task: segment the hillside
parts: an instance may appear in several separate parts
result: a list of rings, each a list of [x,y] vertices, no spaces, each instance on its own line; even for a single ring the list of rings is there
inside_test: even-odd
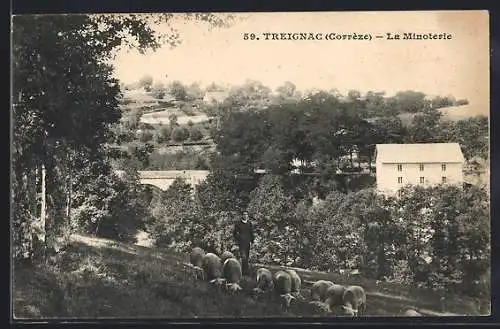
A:
[[[467,105],[455,106],[440,108],[438,110],[442,115],[442,121],[454,121],[465,120],[469,118],[481,115],[489,117],[489,107],[480,107],[469,104]],[[413,118],[417,113],[403,113],[398,115],[404,125],[406,126],[410,125]]]
[[[143,318],[187,318],[234,317],[318,316],[306,301],[294,304],[289,314],[282,313],[279,304],[272,300],[254,300],[249,295],[253,282],[246,281],[242,284],[244,291],[235,296],[217,292],[214,288],[194,278],[192,269],[184,264],[189,259],[187,255],[95,238],[74,236],[69,247],[54,260],[52,265],[43,267],[19,267],[15,269],[13,295],[14,313],[16,318],[93,318],[100,317]],[[407,306],[417,309],[423,314],[430,316],[461,315],[478,315],[478,301],[454,296],[440,296],[430,291],[416,291],[394,283],[380,283],[360,278],[334,276],[330,274],[305,271],[298,269],[304,281],[302,293],[308,299],[310,282],[319,279],[328,279],[345,284],[360,284],[366,289],[368,296],[367,316],[398,316]],[[280,267],[269,267],[273,272]]]

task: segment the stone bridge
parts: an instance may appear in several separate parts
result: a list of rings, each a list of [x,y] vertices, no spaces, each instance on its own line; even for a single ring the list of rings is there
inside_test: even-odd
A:
[[[185,182],[190,184],[194,187],[204,180],[205,180],[209,173],[209,171],[203,170],[170,170],[166,171],[138,171],[139,177],[141,184],[147,185],[151,185],[159,188],[164,191],[168,189],[171,184],[173,183],[176,178],[183,178],[187,181]],[[125,172],[122,171],[117,171],[117,174],[121,174]]]

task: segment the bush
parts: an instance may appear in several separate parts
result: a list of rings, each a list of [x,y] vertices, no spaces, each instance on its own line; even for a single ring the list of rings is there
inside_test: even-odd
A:
[[[170,125],[166,125],[161,127],[156,136],[157,142],[159,143],[163,143],[169,141],[172,133],[172,129],[171,129]]]
[[[115,175],[101,175],[92,183],[86,185],[86,197],[81,199],[84,202],[79,202],[73,212],[72,220],[79,229],[85,233],[126,242],[135,242],[135,235],[137,231],[141,226],[143,221],[147,219],[149,214],[143,199],[143,188],[138,182],[135,176],[129,175],[122,180]],[[83,189],[80,189],[79,193],[83,193]],[[76,196],[78,201],[78,192]]]
[[[202,134],[201,130],[195,127],[194,127],[190,129],[190,136],[189,136],[192,141],[198,141],[202,139],[203,138],[203,134]]]
[[[171,137],[171,139],[175,142],[182,142],[187,140],[189,136],[189,130],[185,127],[175,127],[172,132]]]
[[[141,133],[139,135],[139,140],[142,142],[148,142],[153,140],[153,133],[149,131],[141,131]]]
[[[231,232],[236,215],[233,211],[248,210],[255,227],[256,238],[251,257],[252,262],[293,266],[338,273],[358,269],[363,277],[395,282],[442,291],[451,290],[455,293],[487,298],[490,292],[490,273],[489,208],[488,195],[484,190],[473,188],[463,190],[452,186],[440,186],[431,188],[413,187],[404,188],[400,199],[376,195],[374,190],[368,189],[346,194],[336,191],[330,192],[324,201],[314,204],[304,200],[295,205],[294,199],[283,186],[282,176],[264,175],[249,194],[240,181],[224,172],[214,171],[196,190],[194,198],[179,184],[169,192],[170,198],[162,201],[165,214],[158,217],[164,219],[155,227],[157,241],[166,243],[170,246],[185,251],[196,245],[215,252],[226,250],[233,244]],[[175,241],[164,238],[170,235]]]

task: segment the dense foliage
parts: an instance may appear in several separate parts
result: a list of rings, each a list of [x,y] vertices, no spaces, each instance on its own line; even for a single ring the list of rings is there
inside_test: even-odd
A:
[[[487,193],[482,189],[471,187],[464,189],[452,186],[438,186],[430,188],[406,187],[400,199],[377,195],[374,190],[368,189],[346,194],[336,191],[329,193],[326,199],[312,204],[303,201],[295,202],[293,197],[287,193],[279,176],[265,175],[250,193],[247,208],[253,219],[257,236],[250,256],[253,262],[294,266],[336,273],[349,273],[357,268],[363,277],[387,281],[392,281],[439,290],[449,290],[474,296],[488,297],[490,280],[488,272],[490,257],[489,224],[489,203]],[[231,230],[238,214],[232,212],[232,203],[237,201],[238,196],[231,193],[222,181],[215,182],[211,180],[212,185],[204,185],[189,197],[191,191],[185,183],[178,182],[172,186],[163,200],[164,209],[173,209],[162,218],[169,218],[172,222],[169,227],[151,228],[151,232],[156,238],[157,244],[185,251],[197,245],[218,252],[231,249],[233,245]],[[173,228],[183,228],[175,231],[176,242],[166,240]]]
[[[156,49],[163,44],[177,45],[180,36],[171,29],[164,34],[155,31],[152,25],[161,21],[168,26],[173,14],[151,15],[118,14],[114,15],[23,15],[13,17],[13,54],[12,58],[13,84],[13,175],[12,188],[14,257],[32,259],[37,255],[45,256],[47,251],[58,251],[71,229],[72,216],[76,214],[76,223],[80,223],[82,228],[118,238],[129,239],[131,227],[138,226],[143,213],[136,179],[122,181],[112,176],[107,168],[109,158],[124,155],[123,150],[109,149],[107,145],[117,138],[133,140],[141,113],[137,111],[128,117],[122,130],[115,136],[110,128],[121,119],[119,104],[121,97],[120,85],[114,77],[110,61],[120,47],[131,46],[143,52],[147,49]],[[139,162],[146,162],[151,150],[147,143],[152,137],[144,133],[141,137],[143,145],[135,146],[128,150]],[[225,25],[232,17],[212,14],[193,14],[185,14],[186,19],[196,19],[218,26]],[[141,85],[148,89],[153,82],[146,76]],[[84,168],[98,168],[91,174]],[[44,208],[39,204],[40,194]]]

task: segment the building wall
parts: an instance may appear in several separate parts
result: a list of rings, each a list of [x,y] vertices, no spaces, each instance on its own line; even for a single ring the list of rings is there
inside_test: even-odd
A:
[[[463,167],[461,163],[446,163],[446,170],[442,171],[442,163],[423,163],[424,165],[423,171],[420,171],[420,163],[402,163],[402,171],[398,171],[397,164],[395,163],[377,163],[376,173],[377,185],[377,190],[384,192],[390,192],[395,193],[400,188],[408,184],[415,185],[422,185],[426,187],[443,183],[442,182],[442,177],[446,177],[446,184],[461,184],[463,181]],[[424,184],[420,183],[420,177],[424,177]],[[402,182],[398,184],[398,177],[402,177]]]

